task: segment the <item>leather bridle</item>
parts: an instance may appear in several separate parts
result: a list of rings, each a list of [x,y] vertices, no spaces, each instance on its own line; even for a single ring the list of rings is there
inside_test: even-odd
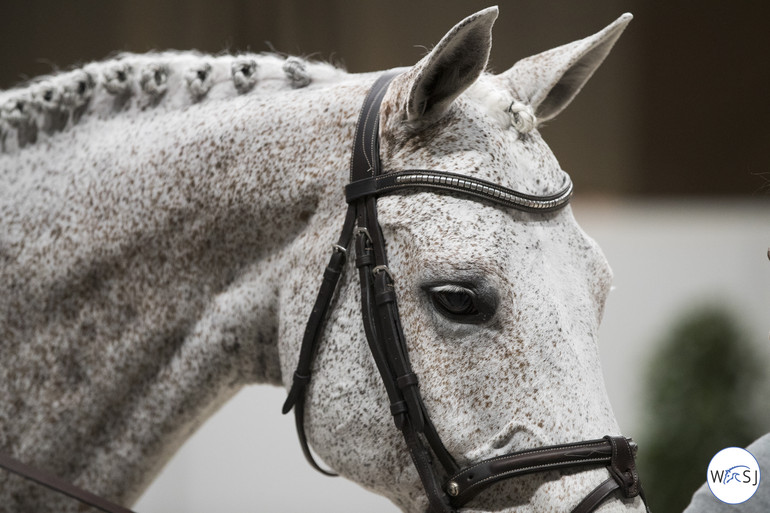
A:
[[[512,453],[485,460],[462,469],[443,444],[428,414],[419,390],[418,378],[412,370],[399,316],[393,278],[388,266],[385,243],[377,215],[377,197],[402,191],[424,191],[455,194],[529,212],[543,213],[559,210],[569,202],[573,186],[567,176],[561,190],[549,196],[528,195],[487,181],[444,171],[430,170],[405,170],[384,174],[379,156],[379,109],[386,92],[397,71],[379,76],[367,95],[358,120],[351,160],[350,183],[346,186],[347,214],[339,237],[323,275],[323,280],[305,331],[291,389],[283,408],[283,414],[294,408],[297,431],[305,455],[312,466],[324,474],[335,475],[318,465],[310,451],[304,430],[305,392],[310,380],[313,358],[321,336],[323,324],[346,260],[347,249],[355,236],[355,265],[359,271],[363,323],[367,341],[388,396],[395,425],[401,431],[428,498],[430,513],[452,513],[494,483],[523,475],[568,468],[588,469],[606,466],[611,476],[592,491],[573,509],[571,513],[589,513],[618,489],[626,499],[643,494],[635,464],[636,444],[623,436],[606,436],[600,439],[545,447]],[[434,463],[434,455],[440,469]]]
[[[439,193],[452,193],[528,212],[544,213],[559,210],[568,203],[572,193],[572,183],[567,176],[564,185],[557,193],[547,196],[528,195],[490,182],[450,172],[431,170],[407,170],[383,174],[379,153],[379,108],[389,85],[397,73],[392,71],[381,76],[368,93],[358,120],[352,154],[350,183],[346,188],[348,210],[338,242],[334,246],[314,306],[305,330],[292,386],[283,408],[283,414],[294,408],[297,431],[304,454],[312,466],[326,475],[335,475],[318,465],[309,448],[304,429],[305,392],[310,380],[312,362],[321,336],[323,324],[346,260],[347,250],[354,236],[362,300],[362,315],[367,341],[388,396],[395,425],[401,431],[428,498],[430,513],[453,513],[493,483],[523,475],[569,468],[583,470],[606,466],[611,476],[592,491],[573,509],[571,513],[590,513],[618,489],[624,498],[644,497],[635,464],[636,444],[623,436],[606,436],[601,439],[543,447],[506,454],[461,468],[443,444],[427,412],[420,393],[416,374],[412,371],[398,311],[393,277],[388,267],[384,238],[377,217],[377,197],[402,191],[424,190]],[[132,511],[71,484],[46,471],[27,465],[0,451],[0,467],[108,513],[133,513]],[[434,455],[440,469],[434,464]]]

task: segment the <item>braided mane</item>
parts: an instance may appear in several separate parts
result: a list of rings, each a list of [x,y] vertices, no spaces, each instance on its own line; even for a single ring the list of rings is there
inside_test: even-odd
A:
[[[151,109],[164,110],[181,109],[196,103],[225,99],[249,93],[253,90],[277,91],[333,81],[346,72],[327,63],[310,62],[297,57],[284,57],[274,54],[210,55],[192,51],[183,52],[167,51],[142,54],[122,53],[112,59],[90,63],[73,70],[37,78],[20,87],[0,92],[0,153],[10,153],[57,133],[67,130],[92,117],[106,119],[119,115],[126,116]]]

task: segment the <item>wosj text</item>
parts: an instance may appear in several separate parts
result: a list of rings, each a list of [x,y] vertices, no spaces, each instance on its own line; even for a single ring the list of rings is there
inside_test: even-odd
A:
[[[759,479],[759,470],[753,470],[749,467],[745,465],[738,465],[726,470],[710,470],[710,478],[713,483],[727,484],[731,483],[742,484],[749,484],[752,486],[757,486]]]

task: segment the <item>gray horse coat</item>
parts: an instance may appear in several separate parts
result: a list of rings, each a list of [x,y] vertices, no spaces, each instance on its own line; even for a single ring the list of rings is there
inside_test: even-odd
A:
[[[0,94],[0,449],[115,500],[129,504],[137,498],[183,441],[239,388],[248,383],[289,384],[303,330],[328,252],[342,218],[350,145],[360,104],[377,74],[352,75],[328,65],[269,55],[210,56],[187,52],[120,56]],[[595,340],[612,274],[600,250],[578,227],[569,209],[540,217],[446,195],[406,194],[381,200],[380,210],[410,353],[428,409],[444,442],[459,463],[466,464],[513,450],[585,439],[619,432],[604,390]],[[499,75],[485,73],[496,7],[471,16],[453,28],[428,55],[394,81],[382,104],[382,159],[387,169],[432,168],[468,174],[533,194],[548,194],[563,184],[563,171],[537,131],[537,124],[555,117],[572,99],[607,54],[631,17],[624,16],[594,36],[523,60]],[[387,412],[387,401],[365,344],[352,261],[331,312],[308,396],[307,434],[315,450],[335,471],[387,497],[405,511],[425,510],[421,485]],[[574,475],[553,473],[500,484],[468,505],[469,510],[565,511],[608,475],[599,469]],[[0,511],[74,511],[78,506],[5,474],[0,474]],[[430,296],[445,286],[460,286],[496,309],[482,324],[455,322],[438,311]],[[607,503],[601,511],[644,511],[639,500]]]

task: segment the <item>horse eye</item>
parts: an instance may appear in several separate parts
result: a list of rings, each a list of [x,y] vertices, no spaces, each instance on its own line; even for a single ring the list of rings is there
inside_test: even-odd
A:
[[[476,323],[484,320],[480,314],[476,294],[469,290],[462,287],[451,285],[433,287],[429,292],[431,299],[436,310],[444,316],[453,321],[465,323]]]

